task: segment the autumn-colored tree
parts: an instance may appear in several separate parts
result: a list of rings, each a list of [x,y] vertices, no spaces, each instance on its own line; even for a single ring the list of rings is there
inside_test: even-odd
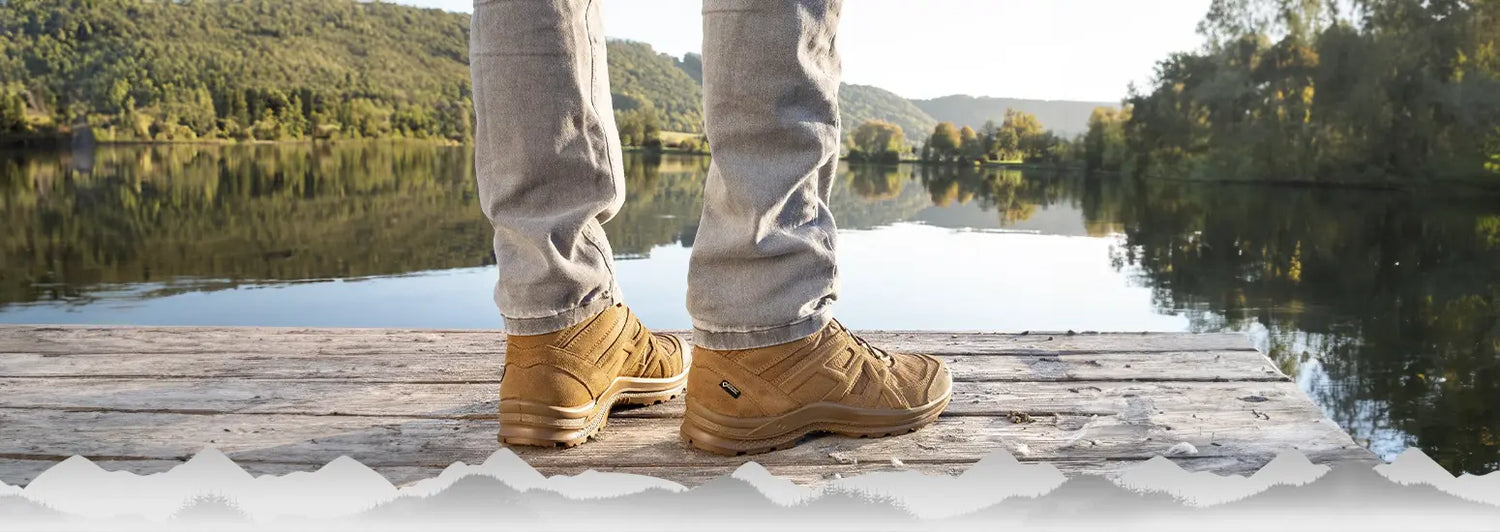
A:
[[[851,135],[853,146],[865,158],[884,161],[899,160],[901,154],[906,151],[906,142],[904,132],[899,126],[888,122],[877,120],[871,120],[863,123],[854,129]]]
[[[961,135],[957,127],[951,122],[943,122],[938,124],[928,142],[933,157],[945,160],[951,160],[958,156],[962,143]]]

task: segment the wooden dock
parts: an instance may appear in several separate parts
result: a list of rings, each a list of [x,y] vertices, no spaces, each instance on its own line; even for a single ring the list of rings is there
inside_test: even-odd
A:
[[[215,328],[0,326],[0,481],[22,486],[48,467],[77,453],[108,469],[143,473],[165,471],[208,445],[218,448],[254,475],[314,470],[342,455],[353,457],[399,485],[434,476],[456,460],[478,464],[497,449],[497,391],[504,358],[503,334],[491,331]],[[1186,469],[1248,475],[1282,451],[1296,449],[1316,463],[1377,461],[1332,422],[1244,336],[1225,334],[1017,334],[882,332],[863,335],[878,346],[941,355],[955,373],[955,395],[947,412],[936,424],[908,435],[871,441],[820,435],[791,450],[746,458],[719,457],[690,449],[677,437],[683,402],[616,412],[598,439],[574,450],[516,448],[520,455],[545,474],[574,474],[588,469],[647,474],[691,485],[728,473],[751,458],[781,476],[806,483],[868,471],[905,470],[956,474],[990,453],[1004,449],[1024,461],[1046,461],[1067,472],[1109,474],[1163,453]]]

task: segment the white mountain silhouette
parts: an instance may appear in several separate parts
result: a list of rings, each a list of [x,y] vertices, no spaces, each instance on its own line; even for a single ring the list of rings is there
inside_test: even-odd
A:
[[[1439,464],[1417,448],[1408,448],[1391,463],[1376,466],[1375,470],[1392,481],[1405,485],[1427,485],[1468,500],[1500,506],[1500,475],[1493,473],[1482,476],[1465,474],[1459,477],[1455,477]]]
[[[256,479],[255,489],[241,495],[237,505],[249,514],[261,520],[284,516],[298,516],[306,518],[330,518],[354,514],[395,498],[398,491],[385,477],[352,458],[341,456],[313,472],[293,472],[278,476],[261,476]]]
[[[1158,456],[1123,472],[1115,481],[1122,486],[1140,491],[1170,494],[1187,505],[1203,507],[1235,501],[1261,492],[1275,485],[1301,486],[1312,482],[1327,472],[1328,467],[1313,464],[1299,452],[1291,451],[1278,455],[1250,477],[1235,475],[1221,475],[1210,472],[1188,472],[1166,457]]]
[[[148,501],[156,504],[140,505],[141,501],[150,497],[140,493],[141,476],[127,471],[106,471],[87,459],[75,455],[45,470],[29,483],[23,491],[25,497],[64,513],[87,518],[116,518],[128,516],[143,517],[152,507],[161,508],[158,519],[166,517],[179,508],[184,501],[180,499],[168,501]]]
[[[1313,483],[1330,471],[1330,466],[1314,464],[1301,453],[1296,451],[1289,451],[1282,453],[1259,469],[1251,478],[1257,480],[1266,489],[1275,485],[1301,486]]]
[[[546,483],[541,489],[555,492],[574,499],[596,499],[617,497],[652,490],[662,490],[670,492],[684,491],[685,487],[674,482],[650,476],[622,473],[588,470],[575,476],[549,476]]]
[[[76,455],[44,471],[23,490],[25,496],[63,512],[81,517],[102,519],[133,516],[155,521],[168,519],[196,498],[207,496],[221,497],[257,521],[281,516],[332,517],[354,513],[394,497],[395,489],[386,479],[353,459],[342,457],[313,472],[296,472],[281,476],[254,477],[215,448],[205,448],[186,462],[161,473],[142,475],[121,471],[106,471],[85,458]]]
[[[1466,474],[1457,478],[1455,482],[1455,491],[1462,496],[1472,500],[1493,505],[1500,506],[1500,473],[1493,472],[1482,476]]]
[[[1408,448],[1389,464],[1382,464],[1375,466],[1374,470],[1394,482],[1405,485],[1418,484],[1426,484],[1449,492],[1455,484],[1456,478],[1418,448]]]
[[[674,482],[649,476],[589,470],[575,476],[544,476],[509,449],[501,449],[493,453],[481,464],[471,465],[460,462],[452,464],[436,477],[423,480],[401,489],[400,495],[428,496],[441,492],[462,478],[478,475],[494,478],[519,491],[540,490],[552,491],[574,499],[591,499],[623,496],[653,489],[659,489],[673,492],[684,491],[685,487]]]
[[[1160,522],[1183,522],[1195,512],[1170,495],[1134,490],[1120,485],[1102,475],[1082,474],[1070,478],[1054,489],[1036,497],[1016,497],[952,519],[953,528],[980,528],[972,525],[982,525],[984,529],[997,530],[1017,529],[1028,530],[1118,530],[1127,529],[1160,531]],[[1134,528],[1122,528],[1122,524],[1131,524]],[[1140,527],[1143,522],[1156,526]],[[1201,523],[1194,530],[1202,530]]]
[[[789,480],[776,476],[755,461],[744,463],[729,476],[749,484],[759,490],[765,497],[778,504],[785,506],[789,506],[805,502],[817,496],[819,492],[810,488],[800,486]]]
[[[24,530],[30,528],[40,528],[44,525],[55,523],[67,518],[53,509],[35,502],[23,495],[11,495],[0,495],[0,530],[6,531],[13,530]]]
[[[489,474],[462,475],[436,493],[425,495],[402,494],[365,512],[342,520],[343,523],[360,525],[359,528],[377,528],[370,525],[389,530],[433,530],[456,529],[482,530],[519,529],[539,528],[543,515],[529,507],[540,502],[548,510],[557,506],[551,503],[561,502],[561,510],[547,514],[572,519],[579,513],[571,504],[589,504],[570,500],[552,492],[542,491],[522,492]],[[581,518],[591,517],[586,513]]]
[[[956,477],[907,471],[872,473],[828,482],[821,490],[799,486],[752,462],[690,491],[676,483],[647,476],[590,471],[574,476],[545,477],[511,451],[501,449],[479,465],[453,464],[438,476],[399,490],[378,473],[350,458],[341,457],[314,471],[254,477],[216,449],[208,448],[168,471],[147,475],[106,471],[83,457],[70,457],[39,475],[25,489],[0,490],[0,508],[22,509],[21,515],[123,524],[149,530],[185,514],[223,517],[225,508],[243,512],[245,520],[263,524],[381,524],[397,518],[417,524],[443,518],[486,526],[530,522],[589,524],[614,529],[658,523],[664,517],[708,528],[730,522],[739,527],[834,521],[857,531],[919,518],[951,518],[950,523],[1153,525],[1152,530],[1193,529],[1217,520],[1286,526],[1303,517],[1333,516],[1366,531],[1414,524],[1435,515],[1433,523],[1479,525],[1500,520],[1500,475],[1452,477],[1424,454],[1410,450],[1390,465],[1343,464],[1334,469],[1314,464],[1297,451],[1279,455],[1250,477],[1188,472],[1164,457],[1147,461],[1113,479],[1089,475],[1069,479],[1048,463],[1021,463],[1004,451],[995,452]]]
[[[1496,523],[1500,523],[1500,508],[1466,500],[1424,484],[1401,484],[1388,479],[1368,465],[1357,463],[1340,463],[1314,482],[1304,486],[1277,486],[1242,500],[1204,510],[1204,519],[1228,523],[1253,522],[1263,530],[1290,529],[1337,530],[1495,530]]]
[[[1,481],[0,482],[0,497],[14,495],[18,496],[22,494],[23,489],[17,486],[12,486]]]
[[[1123,487],[1143,492],[1168,494],[1188,505],[1197,506],[1207,506],[1238,499],[1254,492],[1249,478],[1237,475],[1220,475],[1210,472],[1188,472],[1168,458],[1158,456],[1122,472],[1115,482]]]
[[[399,489],[402,496],[431,496],[443,491],[462,478],[474,475],[482,475],[500,480],[514,489],[521,491],[537,488],[546,483],[546,477],[538,472],[513,452],[507,449],[502,449],[491,454],[482,464],[470,465],[461,461],[451,464],[436,477],[425,479]]]
[[[971,466],[963,473],[957,476],[923,474],[915,471],[887,472],[874,472],[837,480],[830,483],[826,489],[845,490],[870,496],[890,498],[918,517],[929,519],[945,518],[977,510],[1014,497],[1033,497],[1049,492],[1062,484],[1067,478],[1053,466],[1046,464],[1022,464],[1005,450],[998,450]]]

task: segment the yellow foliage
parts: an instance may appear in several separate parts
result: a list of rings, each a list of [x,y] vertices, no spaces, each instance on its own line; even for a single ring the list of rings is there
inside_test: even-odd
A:
[[[1299,240],[1293,254],[1290,259],[1286,275],[1287,279],[1294,283],[1299,283],[1302,268],[1301,255],[1301,244]]]
[[[1476,223],[1476,230],[1478,237],[1490,247],[1500,247],[1500,215],[1480,216]]]

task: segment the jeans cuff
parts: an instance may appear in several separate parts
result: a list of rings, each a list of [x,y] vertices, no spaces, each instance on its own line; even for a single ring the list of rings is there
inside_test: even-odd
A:
[[[612,290],[610,295],[562,312],[555,315],[536,318],[520,318],[504,317],[504,327],[506,334],[524,336],[545,334],[559,331],[580,323],[600,313],[619,302],[617,296],[619,290]]]
[[[693,346],[721,351],[753,349],[789,343],[809,337],[825,328],[832,319],[832,305],[818,312],[787,325],[744,332],[721,332],[709,331],[695,325],[692,335]]]

